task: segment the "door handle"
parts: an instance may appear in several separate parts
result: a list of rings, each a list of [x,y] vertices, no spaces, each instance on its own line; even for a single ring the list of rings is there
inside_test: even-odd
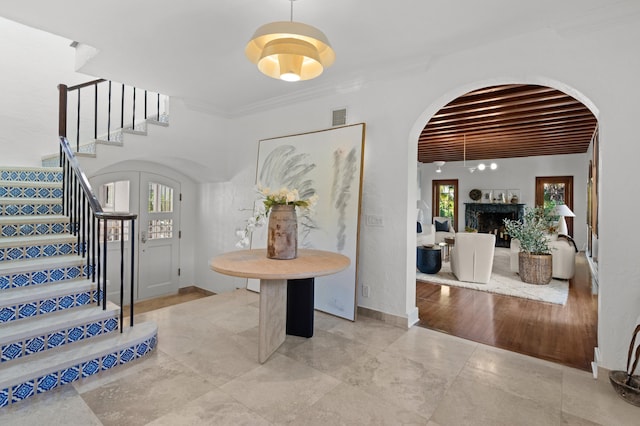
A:
[[[146,233],[146,231],[141,231],[141,243],[143,243],[143,244],[147,242]]]

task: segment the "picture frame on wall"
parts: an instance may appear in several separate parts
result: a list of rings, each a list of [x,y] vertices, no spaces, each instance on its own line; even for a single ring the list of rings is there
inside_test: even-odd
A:
[[[348,268],[335,274],[315,278],[314,295],[314,308],[323,312],[353,321],[356,315],[357,268],[360,220],[365,132],[365,123],[344,126],[305,133],[259,140],[256,183],[263,187],[297,189],[302,199],[317,195],[319,200],[313,209],[313,214],[308,216],[298,213],[298,248],[325,250],[345,255],[352,261]],[[266,226],[252,232],[251,249],[266,247]],[[259,292],[259,279],[248,279],[247,289]]]
[[[482,191],[482,195],[481,202],[484,203],[492,203],[493,201],[492,190],[490,189],[483,189]]]

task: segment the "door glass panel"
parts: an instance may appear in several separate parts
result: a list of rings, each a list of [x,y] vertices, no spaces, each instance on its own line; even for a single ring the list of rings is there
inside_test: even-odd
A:
[[[148,209],[149,213],[173,212],[173,188],[154,182],[149,182],[149,202]]]
[[[438,199],[438,203],[437,210],[438,216],[443,217],[454,218],[455,194],[455,187],[452,185],[440,185],[439,188]]]
[[[102,207],[105,212],[129,212],[129,180],[124,181],[117,181],[111,182],[101,185],[98,191],[98,199]],[[109,220],[107,223],[107,241],[120,241],[121,232],[123,232],[124,240],[127,241],[129,232],[129,222],[125,221],[123,229],[121,221]],[[104,235],[104,225],[100,224],[99,235],[100,241],[103,241]]]
[[[152,239],[173,238],[173,219],[155,219],[149,221],[148,230],[148,239]]]
[[[565,183],[544,183],[543,189],[544,193],[544,207],[547,207],[552,204],[566,204],[565,197]]]

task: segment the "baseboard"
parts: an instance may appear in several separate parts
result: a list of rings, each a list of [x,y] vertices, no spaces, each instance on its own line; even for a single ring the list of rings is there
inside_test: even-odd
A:
[[[599,347],[595,347],[594,350],[594,360],[591,364],[593,377],[597,380],[600,367],[598,365],[600,361],[600,354]]]
[[[188,286],[180,288],[179,287],[178,294],[181,295],[198,292],[207,296],[217,295],[216,294],[216,293],[210,291],[196,286]]]
[[[416,322],[412,322],[409,318],[395,315],[360,306],[357,306],[357,314],[366,317],[382,321],[384,322],[400,328],[407,329],[411,327]],[[417,307],[416,309],[416,316],[417,314]]]

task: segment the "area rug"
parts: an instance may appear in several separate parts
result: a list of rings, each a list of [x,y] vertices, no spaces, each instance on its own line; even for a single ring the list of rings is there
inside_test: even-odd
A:
[[[556,304],[565,305],[568,297],[569,281],[553,279],[548,285],[534,285],[525,283],[520,280],[519,275],[510,271],[510,250],[506,248],[496,248],[494,256],[494,262],[490,281],[486,284],[458,281],[451,271],[449,262],[442,262],[442,269],[436,274],[426,274],[416,270],[416,280],[444,285],[467,288],[499,294],[524,298]]]

